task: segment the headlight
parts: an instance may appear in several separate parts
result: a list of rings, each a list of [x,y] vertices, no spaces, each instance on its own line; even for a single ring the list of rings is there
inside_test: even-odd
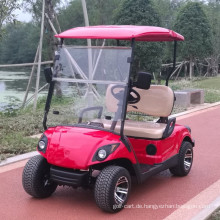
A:
[[[45,153],[47,148],[48,140],[45,134],[44,133],[38,143],[38,150],[41,152]]]
[[[120,143],[113,143],[115,144],[111,144],[103,146],[98,149],[94,155],[92,160],[93,162],[96,161],[102,161],[104,160],[111,154],[119,147]]]
[[[98,157],[102,160],[106,158],[107,154],[106,150],[102,149],[98,151]]]
[[[41,150],[43,150],[46,146],[45,142],[43,141],[39,141],[39,144],[38,145]]]

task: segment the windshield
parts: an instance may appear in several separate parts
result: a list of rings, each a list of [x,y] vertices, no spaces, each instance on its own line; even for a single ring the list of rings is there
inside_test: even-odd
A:
[[[91,126],[101,127],[112,131],[116,125],[120,127],[120,123],[123,118],[122,111],[123,103],[125,100],[125,93],[129,79],[129,71],[130,65],[129,61],[131,57],[131,48],[125,47],[84,47],[62,46],[57,53],[53,79],[55,83],[55,89],[51,104],[51,109],[48,118],[48,125],[53,126],[59,124],[66,125]]]

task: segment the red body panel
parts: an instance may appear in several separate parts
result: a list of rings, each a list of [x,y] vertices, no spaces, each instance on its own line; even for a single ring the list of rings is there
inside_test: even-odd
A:
[[[48,163],[61,167],[87,170],[92,165],[120,158],[125,158],[131,161],[131,163],[136,164],[135,156],[132,151],[130,153],[120,139],[120,136],[107,131],[78,127],[58,126],[47,129],[44,133],[48,139],[47,149],[45,154],[40,152],[47,159]],[[136,138],[129,138],[131,144],[136,154],[139,163],[152,165],[154,164],[161,163],[178,153],[183,139],[187,136],[191,138],[189,131],[184,126],[176,125],[174,130],[171,136],[162,140],[152,140]],[[120,143],[119,147],[103,161],[92,161],[97,149],[103,146],[116,143]],[[157,149],[156,155],[152,156],[146,154],[146,146],[149,144],[154,144]]]
[[[46,156],[48,163],[58,166],[63,167],[77,169],[88,169],[90,165],[96,164],[102,162],[96,161],[92,162],[92,159],[95,154],[97,149],[105,145],[120,143],[120,146],[111,154],[108,157],[105,161],[120,158],[128,158],[132,163],[136,163],[135,158],[132,152],[129,152],[122,142],[120,140],[120,136],[106,131],[97,130],[93,129],[79,127],[57,126],[59,127],[50,128],[44,133],[48,139],[48,144],[47,149],[45,154],[41,153],[45,158]]]
[[[182,142],[185,137],[187,136],[191,138],[191,136],[188,130],[183,126],[179,125],[175,125],[175,128],[171,136],[165,139],[159,140],[140,139],[138,138],[129,138],[130,141],[133,147],[139,162],[139,163],[143,164],[147,164],[151,165],[161,163],[165,161],[173,156],[178,153]],[[150,144],[151,144],[155,145],[157,149],[157,153],[153,156],[146,154],[146,147]]]

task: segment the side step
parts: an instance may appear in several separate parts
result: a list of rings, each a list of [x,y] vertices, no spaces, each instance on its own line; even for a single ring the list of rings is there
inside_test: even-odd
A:
[[[178,154],[175,155],[169,159],[163,162],[163,163],[151,165],[145,164],[139,164],[140,170],[140,178],[141,182],[145,181],[147,178],[156,174],[169,168],[176,166],[178,163]]]
[[[142,174],[143,174],[150,171],[151,170],[158,166],[159,165],[152,165],[144,164],[140,164],[141,175]]]

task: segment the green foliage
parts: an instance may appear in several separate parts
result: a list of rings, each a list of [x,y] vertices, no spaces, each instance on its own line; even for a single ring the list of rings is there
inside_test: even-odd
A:
[[[177,15],[177,13],[180,7],[184,5],[185,1],[173,0],[154,0],[153,2],[161,18],[161,26],[164,27],[169,28],[167,29],[172,29],[173,26]]]
[[[118,5],[123,1],[121,0],[87,0],[87,6],[90,23],[90,25],[109,25],[113,24],[114,20],[113,19],[113,12],[117,9]]]
[[[5,29],[5,39],[4,37],[0,43],[0,63],[4,64],[23,63],[33,63],[39,41],[40,35],[40,26],[36,23],[25,23],[19,22],[15,24],[8,24]],[[42,52],[43,60],[47,60],[51,59],[49,52],[47,41],[48,40],[44,39],[43,44],[43,48]],[[45,30],[45,38],[47,34]]]
[[[26,8],[27,11],[31,13],[32,13],[33,17],[36,22],[40,22],[42,14],[42,0],[23,0],[22,3],[23,7]],[[61,2],[61,0],[45,0],[45,5],[49,5],[49,4],[53,5],[53,8],[57,8]]]
[[[37,139],[34,139],[30,137],[24,137],[23,133],[21,132],[15,132],[8,134],[3,137],[2,138],[0,145],[0,160],[5,158],[8,157],[29,152],[36,150],[36,148],[38,141]]]
[[[3,36],[3,34],[4,32],[2,27],[5,22],[7,23],[8,22],[15,21],[15,15],[13,13],[15,10],[19,8],[19,4],[18,0],[1,0],[0,5],[0,40]]]
[[[29,137],[30,135],[37,134],[43,131],[41,122],[42,120],[43,110],[38,110],[37,114],[32,114],[31,110],[19,111],[14,111],[15,114],[1,113],[0,116],[0,160],[5,158],[11,156],[28,152],[35,150],[37,145],[38,140]]]
[[[161,23],[159,15],[153,5],[151,0],[135,0],[137,1],[129,0],[123,0],[119,6],[115,13],[115,23],[122,25],[137,25],[160,26]],[[157,72],[158,74],[161,65],[162,59],[163,50],[162,43],[139,42],[136,43],[135,66],[134,71],[143,70],[153,72]]]
[[[175,24],[174,29],[185,37],[185,41],[182,43],[178,45],[180,45],[181,57],[187,59],[203,58],[211,54],[212,50],[212,33],[211,28],[206,15],[204,12],[202,3],[196,2],[189,2],[183,7],[182,7],[178,14]]]
[[[10,24],[6,26],[6,37],[0,43],[0,63],[6,64],[9,63],[16,63],[33,62],[37,47],[39,36],[35,33],[39,33],[39,29],[36,25],[29,23],[18,23],[16,24]]]
[[[87,8],[89,20],[90,25],[94,25],[113,24],[113,12],[117,7],[117,5],[123,0],[88,0],[86,2],[87,4]],[[64,30],[79,26],[85,26],[83,13],[81,0],[74,0],[69,3],[68,7],[64,8],[59,11],[59,20],[62,30]]]
[[[119,24],[130,25],[160,25],[160,19],[153,5],[151,0],[138,0],[134,1],[130,0],[123,0],[119,6],[116,11],[115,18],[115,23]]]
[[[0,112],[0,160],[11,156],[28,152],[35,150],[37,145],[38,140],[36,139],[30,138],[31,135],[38,134],[43,132],[43,127],[42,123],[44,112],[44,108],[46,100],[46,96],[42,96],[39,100],[36,113],[33,113],[33,105],[29,105],[27,108],[18,110],[20,109],[10,111]],[[57,110],[61,111],[63,110],[65,114],[57,116],[53,114],[51,109],[48,123],[50,126],[53,125],[55,126],[61,122],[64,124],[69,122],[64,120],[69,119],[75,113],[66,111],[73,100],[69,98],[61,98],[53,96],[52,106]]]
[[[205,7],[208,18],[212,28],[213,38],[214,52],[215,57],[216,55],[220,57],[219,54],[220,56],[220,1],[209,1],[209,2]]]
[[[117,6],[122,0],[86,0],[89,22],[90,25],[106,25],[113,24],[113,13]],[[85,26],[85,25],[82,6],[81,0],[74,0],[69,3],[68,7],[61,9],[60,9],[58,17],[59,21],[62,31],[72,28],[81,26]],[[82,45],[86,44],[86,40],[72,40],[66,39],[64,44],[77,44]]]
[[[84,20],[82,8],[81,0],[74,0],[76,1],[71,1],[68,6],[68,7],[61,10],[60,9],[59,16],[59,21],[62,31],[75,27],[80,26],[84,26]]]

